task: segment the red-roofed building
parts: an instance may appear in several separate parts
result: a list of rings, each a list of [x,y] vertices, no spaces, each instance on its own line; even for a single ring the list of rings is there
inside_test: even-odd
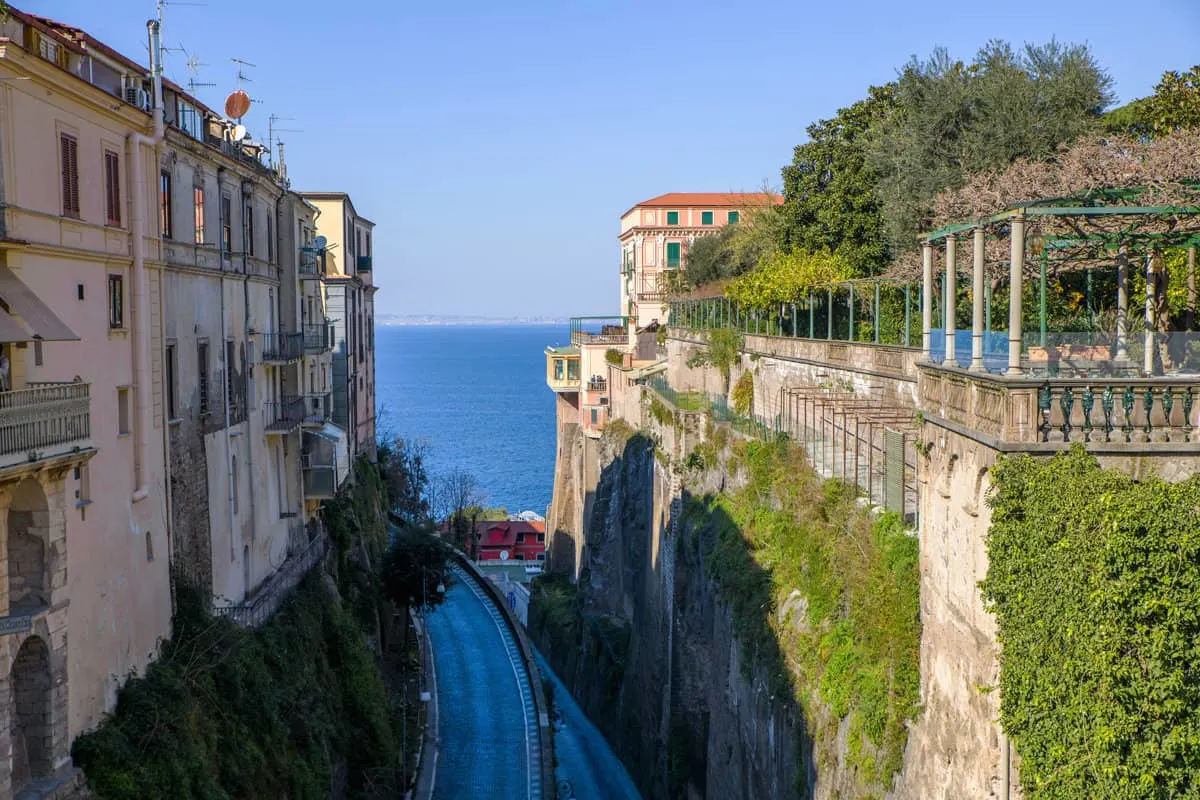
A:
[[[500,560],[506,561],[511,560],[538,563],[545,560],[545,522],[504,521],[477,522],[476,532],[479,537],[476,559],[481,561]]]
[[[782,196],[763,192],[743,193],[721,192],[698,193],[670,192],[639,203],[622,214],[619,239],[621,244],[621,312],[630,317],[639,329],[656,322],[665,323],[666,273],[682,268],[689,247],[695,238],[715,233],[728,224],[739,223],[746,211],[781,204]]]

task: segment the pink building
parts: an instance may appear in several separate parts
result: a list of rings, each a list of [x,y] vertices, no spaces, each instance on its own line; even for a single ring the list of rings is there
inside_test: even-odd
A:
[[[727,225],[740,223],[747,211],[782,203],[782,197],[768,193],[667,193],[635,205],[621,216],[619,240],[621,244],[620,317],[576,317],[571,320],[571,339],[568,345],[547,348],[547,385],[558,395],[557,412],[560,423],[577,424],[589,435],[597,438],[612,414],[613,406],[623,400],[622,391],[638,380],[643,371],[655,364],[661,356],[656,342],[659,325],[667,322],[669,275],[683,266],[689,247],[697,237],[711,235]]]
[[[666,291],[670,284],[669,273],[681,269],[689,247],[696,238],[714,233],[726,225],[739,223],[747,210],[782,203],[782,197],[767,193],[684,193],[675,192],[661,195],[633,206],[621,216],[619,240],[621,244],[621,309],[639,327],[645,327],[655,321],[666,322]]]

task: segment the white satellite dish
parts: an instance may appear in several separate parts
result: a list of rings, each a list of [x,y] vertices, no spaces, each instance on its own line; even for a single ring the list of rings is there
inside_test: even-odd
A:
[[[505,561],[509,559],[509,552],[506,550],[502,550],[499,555],[500,560]]]
[[[313,241],[314,248],[318,250],[322,250],[326,248],[327,242],[326,237],[322,236],[317,236]]]
[[[247,130],[245,126],[237,123],[232,130],[232,137],[233,141],[238,142],[242,141],[247,136]]]

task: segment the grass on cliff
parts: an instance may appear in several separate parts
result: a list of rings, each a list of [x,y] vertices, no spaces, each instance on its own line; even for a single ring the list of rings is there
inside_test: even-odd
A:
[[[373,657],[353,617],[336,603],[318,575],[310,575],[272,620],[256,632],[241,631],[229,621],[208,616],[196,592],[180,588],[174,623],[175,635],[143,677],[129,679],[119,694],[117,707],[98,729],[77,739],[71,752],[97,798],[127,799],[157,797],[217,799],[256,797],[324,798],[330,794],[334,754],[345,755],[351,796],[361,796],[395,766],[396,746],[388,697]]]
[[[901,766],[908,721],[917,714],[919,698],[919,615],[917,541],[906,533],[895,515],[876,517],[856,503],[854,493],[839,482],[819,480],[800,451],[784,442],[739,444],[735,462],[747,471],[748,483],[737,493],[691,498],[685,509],[685,524],[705,566],[730,605],[743,650],[744,664],[764,667],[772,677],[774,691],[796,697],[813,725],[813,703],[819,700],[849,726],[849,757],[866,784],[888,783]],[[836,730],[813,730],[814,739],[836,735]]]

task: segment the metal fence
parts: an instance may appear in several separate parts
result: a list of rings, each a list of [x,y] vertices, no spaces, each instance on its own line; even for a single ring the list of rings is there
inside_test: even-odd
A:
[[[724,396],[693,392],[677,392],[660,374],[647,378],[644,383],[663,400],[681,411],[708,412],[715,423],[724,423],[743,435],[766,441],[783,437],[803,447],[815,470],[823,476],[856,485],[872,503],[902,515],[906,520],[915,521],[918,510],[917,479],[917,431],[913,409],[886,405],[849,392],[837,392],[824,387],[793,387],[782,390],[772,403],[768,414],[741,414],[730,408]]]
[[[323,559],[329,544],[328,535],[322,530],[304,549],[288,557],[276,572],[260,585],[253,597],[239,604],[216,606],[212,609],[214,616],[228,618],[241,628],[257,628],[271,618],[279,609],[283,602],[309,571]],[[296,545],[294,533],[289,529],[289,550]]]

